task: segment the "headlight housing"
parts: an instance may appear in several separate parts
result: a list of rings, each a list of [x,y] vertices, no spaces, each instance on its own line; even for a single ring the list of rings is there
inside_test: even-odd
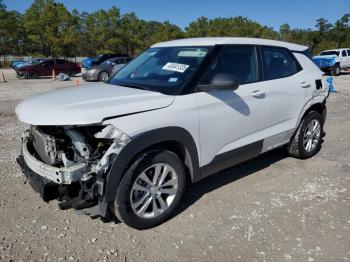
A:
[[[96,72],[98,70],[95,68],[88,70],[89,71],[87,72],[92,74]]]
[[[94,135],[95,138],[100,139],[113,139],[115,143],[122,144],[124,144],[128,143],[131,139],[129,136],[119,129],[117,128],[112,125],[108,125],[105,127],[99,132]]]

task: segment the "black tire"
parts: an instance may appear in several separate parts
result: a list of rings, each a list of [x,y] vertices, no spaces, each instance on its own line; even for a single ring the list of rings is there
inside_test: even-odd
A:
[[[74,71],[73,70],[69,70],[67,73],[68,76],[70,77],[74,77],[76,75]]]
[[[341,68],[340,68],[339,64],[337,64],[332,68],[331,73],[331,75],[335,76],[339,76],[341,72]]]
[[[177,155],[169,151],[159,151],[146,152],[139,157],[138,157],[126,171],[119,185],[114,203],[111,206],[111,210],[118,219],[133,228],[140,229],[146,229],[154,227],[162,223],[171,217],[172,214],[178,206],[183,195],[186,183],[186,176],[183,164]],[[177,187],[177,192],[172,202],[168,208],[156,217],[150,218],[142,218],[135,213],[131,205],[131,200],[132,188],[135,182],[139,177],[140,174],[157,163],[166,164],[170,166],[176,172],[178,184]]]
[[[28,73],[27,71],[26,78],[31,79],[36,79],[38,76],[37,72],[33,71],[29,71]]]
[[[108,81],[108,80],[110,76],[108,73],[109,72],[103,71],[101,71],[98,76],[98,80],[101,82],[105,82]]]
[[[310,158],[318,153],[321,147],[322,141],[322,137],[324,136],[323,127],[323,120],[322,115],[315,111],[311,111],[305,115],[300,124],[290,143],[288,144],[287,149],[289,154],[295,158],[304,159]],[[304,144],[304,135],[306,130],[308,126],[313,120],[315,120],[319,122],[320,126],[320,134],[318,140],[318,141],[313,149],[308,151],[305,147]]]

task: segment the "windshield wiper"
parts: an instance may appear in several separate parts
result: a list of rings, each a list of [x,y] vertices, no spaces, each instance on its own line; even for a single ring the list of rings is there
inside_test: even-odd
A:
[[[149,90],[149,89],[143,86],[132,84],[117,84],[124,87],[134,88],[142,90]]]

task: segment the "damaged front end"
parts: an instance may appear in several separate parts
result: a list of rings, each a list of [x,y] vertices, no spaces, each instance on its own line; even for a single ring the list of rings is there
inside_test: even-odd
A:
[[[70,126],[62,127],[40,126],[33,126],[22,135],[22,151],[17,160],[27,178],[35,191],[37,191],[46,202],[57,198],[60,202],[60,209],[66,209],[70,208],[81,209],[97,205],[99,198],[103,197],[105,186],[105,182],[106,174],[114,160],[123,148],[131,139],[128,135],[111,125],[105,126],[82,126],[74,127]]]

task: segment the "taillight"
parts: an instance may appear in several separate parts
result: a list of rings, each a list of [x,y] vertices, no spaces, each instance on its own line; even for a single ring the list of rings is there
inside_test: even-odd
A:
[[[323,80],[319,79],[315,81],[316,85],[316,90],[318,90],[322,89],[322,81]]]

